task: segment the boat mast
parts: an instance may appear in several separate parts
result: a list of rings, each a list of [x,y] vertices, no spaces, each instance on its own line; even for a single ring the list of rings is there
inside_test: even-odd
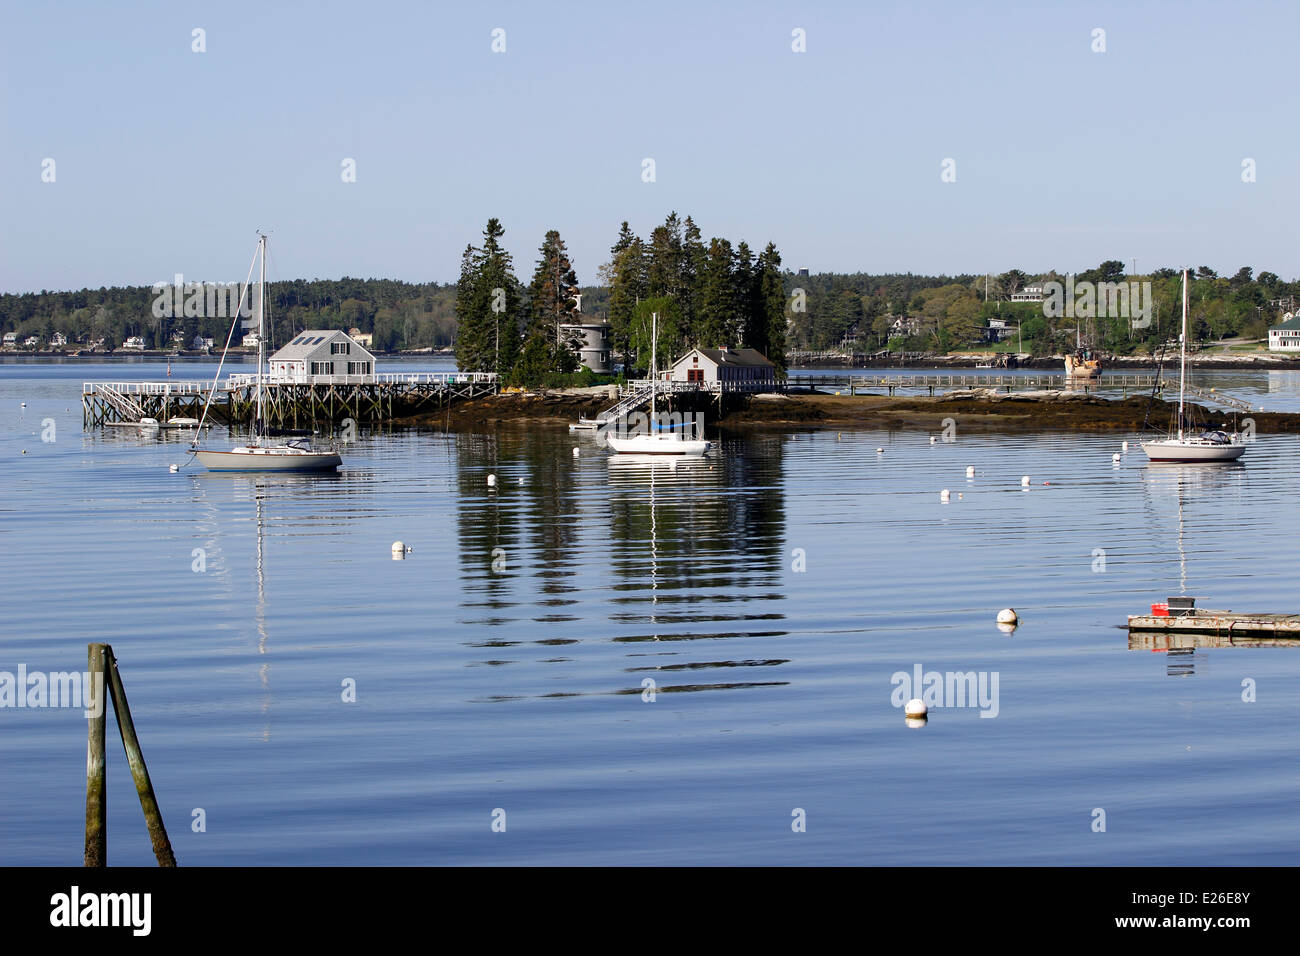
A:
[[[652,388],[651,407],[651,434],[655,430],[657,421],[656,410],[657,380],[657,312],[652,312],[652,352],[651,375]]]
[[[1180,381],[1178,419],[1178,441],[1183,439],[1184,404],[1185,398],[1186,348],[1188,303],[1187,270],[1184,268],[1182,278],[1182,325],[1180,359]]]
[[[266,304],[265,274],[266,270],[266,235],[260,235],[259,242],[261,258],[258,334],[258,356],[256,410],[256,431],[259,435],[263,429],[263,373],[264,351],[264,331]]]

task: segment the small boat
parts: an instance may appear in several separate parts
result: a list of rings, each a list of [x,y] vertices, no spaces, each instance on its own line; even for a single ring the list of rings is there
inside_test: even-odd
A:
[[[296,438],[281,444],[271,442],[271,430],[265,426],[263,372],[265,363],[266,289],[266,235],[260,233],[257,253],[261,260],[260,291],[258,306],[258,364],[253,442],[227,450],[199,449],[196,440],[191,450],[195,458],[211,472],[307,472],[332,471],[343,463],[336,449],[315,449],[308,438]],[[234,324],[223,353],[222,364],[229,350]]]
[[[571,423],[568,429],[570,433],[589,431],[593,432],[599,429],[600,424],[597,420],[580,417],[577,423]]]
[[[144,417],[136,424],[141,432],[151,433],[159,430],[161,426],[157,419],[150,417]]]
[[[1100,358],[1095,356],[1090,350],[1079,348],[1074,353],[1065,355],[1065,369],[1067,377],[1077,379],[1099,379],[1102,369],[1102,363]]]
[[[1207,430],[1195,435],[1185,427],[1188,423],[1185,413],[1187,321],[1188,305],[1187,271],[1183,270],[1183,320],[1180,341],[1180,386],[1176,425],[1165,438],[1140,442],[1143,449],[1151,462],[1219,462],[1234,461],[1242,457],[1247,447],[1238,433],[1229,434],[1220,430]]]
[[[191,417],[175,417],[168,420],[162,427],[170,429],[196,429],[199,425],[199,420]]]
[[[651,380],[654,386],[651,393],[650,432],[646,434],[635,434],[624,437],[606,436],[604,440],[617,454],[650,455],[703,456],[711,447],[711,443],[701,437],[687,437],[684,432],[673,426],[661,426],[657,419],[656,398],[658,388],[657,367],[657,313],[652,313],[652,349]]]

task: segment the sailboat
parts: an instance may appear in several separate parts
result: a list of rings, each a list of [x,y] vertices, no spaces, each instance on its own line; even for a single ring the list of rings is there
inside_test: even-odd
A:
[[[1143,450],[1152,462],[1214,462],[1235,461],[1245,453],[1246,446],[1238,433],[1229,434],[1221,430],[1205,431],[1193,436],[1190,429],[1184,429],[1187,422],[1185,416],[1186,358],[1188,328],[1188,300],[1187,269],[1182,273],[1182,330],[1180,338],[1180,379],[1176,429],[1171,429],[1166,438],[1141,442]]]
[[[192,448],[193,456],[210,471],[231,472],[299,472],[332,471],[342,464],[341,456],[334,449],[320,450],[311,447],[310,438],[299,438],[280,444],[267,441],[268,433],[264,417],[264,384],[266,311],[268,299],[266,293],[266,235],[260,233],[257,254],[261,263],[258,311],[258,360],[256,390],[256,411],[253,428],[253,440],[245,445],[226,450],[198,449],[197,440]],[[233,326],[221,359],[223,364],[233,336]],[[236,309],[236,324],[240,310]],[[209,410],[205,406],[204,419]]]
[[[1082,318],[1076,324],[1076,349],[1074,353],[1066,355],[1064,362],[1067,378],[1078,379],[1099,379],[1102,369],[1101,359],[1093,350],[1083,348],[1081,330]]]
[[[657,313],[652,313],[652,341],[650,430],[647,434],[624,437],[606,437],[605,440],[616,453],[639,455],[667,455],[702,456],[710,449],[711,443],[702,438],[689,438],[681,431],[671,426],[661,427],[658,421],[656,399],[658,388],[657,357]]]

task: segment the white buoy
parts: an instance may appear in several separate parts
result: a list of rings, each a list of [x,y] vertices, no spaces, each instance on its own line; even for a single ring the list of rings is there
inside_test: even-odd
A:
[[[968,466],[966,470],[966,476],[969,478],[973,478],[975,475],[975,466]]]
[[[495,474],[487,474],[487,485],[490,487],[495,487],[497,483],[497,479]]]
[[[517,480],[517,484],[519,485],[523,485],[524,481],[523,477],[519,477]]]
[[[1031,483],[1030,476],[1024,475],[1021,479],[1021,485],[1024,487],[1029,487]]]
[[[963,494],[959,492],[958,495],[958,500],[962,500],[964,499],[964,495]]]
[[[998,612],[996,622],[1000,624],[1014,625],[1018,623],[1018,616],[1014,609],[1010,608],[1005,608]]]
[[[27,407],[27,403],[22,401],[21,406],[23,408]]]
[[[1116,463],[1120,462],[1122,457],[1120,453],[1114,453],[1112,456],[1112,461]]]
[[[928,714],[928,709],[922,699],[914,698],[907,702],[905,708],[905,715],[910,718],[917,718],[924,717]]]
[[[392,556],[393,560],[404,560],[406,554],[414,550],[407,546],[401,541],[395,541],[392,545]]]
[[[578,447],[574,447],[572,450],[572,454],[574,458],[578,458],[580,455],[580,451]]]
[[[941,502],[948,502],[950,499],[950,489],[943,489],[940,494]]]
[[[1124,440],[1121,447],[1123,452],[1127,452],[1129,449],[1129,442],[1126,440]]]
[[[179,465],[173,463],[169,465],[169,473],[177,473],[179,470]]]
[[[929,440],[931,444],[935,444],[937,441],[937,437],[935,436],[930,436]]]
[[[905,723],[908,728],[921,728],[927,726],[928,720],[926,717],[905,717]]]
[[[883,454],[884,450],[883,447],[877,447],[876,452],[878,454]]]

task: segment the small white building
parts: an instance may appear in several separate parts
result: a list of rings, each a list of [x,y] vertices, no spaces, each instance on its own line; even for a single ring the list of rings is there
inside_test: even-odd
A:
[[[192,341],[190,347],[192,350],[203,351],[210,350],[213,346],[214,341],[213,338],[200,335],[196,335]]]
[[[733,349],[724,346],[717,349],[693,349],[675,362],[663,375],[664,380],[680,382],[720,383],[727,389],[750,391],[766,391],[776,389],[776,374],[774,364],[756,350],[747,348]]]
[[[242,347],[249,348],[258,348],[260,343],[260,337],[258,332],[254,331],[243,335],[241,342]]]
[[[288,382],[306,382],[314,377],[327,376],[331,377],[370,378],[375,374],[374,355],[344,332],[337,330],[309,330],[301,333],[269,358],[270,374],[273,381]]]
[[[4,334],[3,339],[3,347],[8,349],[17,347],[17,333],[12,331]]]
[[[131,336],[123,342],[121,348],[127,350],[143,351],[145,347],[144,339],[140,336]]]
[[[1270,328],[1268,334],[1268,347],[1270,351],[1300,351],[1300,316],[1296,316],[1291,313],[1286,313],[1283,317],[1283,321],[1278,325]]]
[[[1043,280],[1036,280],[1026,284],[1019,292],[1012,293],[1009,298],[1013,302],[1040,302],[1044,301],[1046,295]]]
[[[348,330],[347,334],[352,340],[367,349],[371,348],[373,344],[373,333],[366,333],[355,327]]]
[[[59,347],[66,346],[68,341],[66,336],[60,332],[56,332],[51,335],[50,343],[51,347]]]
[[[40,343],[39,337],[34,335],[27,337],[24,342],[24,346],[28,348],[36,348]]]
[[[587,323],[563,323],[560,327],[560,334],[563,341],[576,343],[579,364],[596,373],[605,374],[612,370],[609,340],[610,326],[606,323],[591,322]]]

